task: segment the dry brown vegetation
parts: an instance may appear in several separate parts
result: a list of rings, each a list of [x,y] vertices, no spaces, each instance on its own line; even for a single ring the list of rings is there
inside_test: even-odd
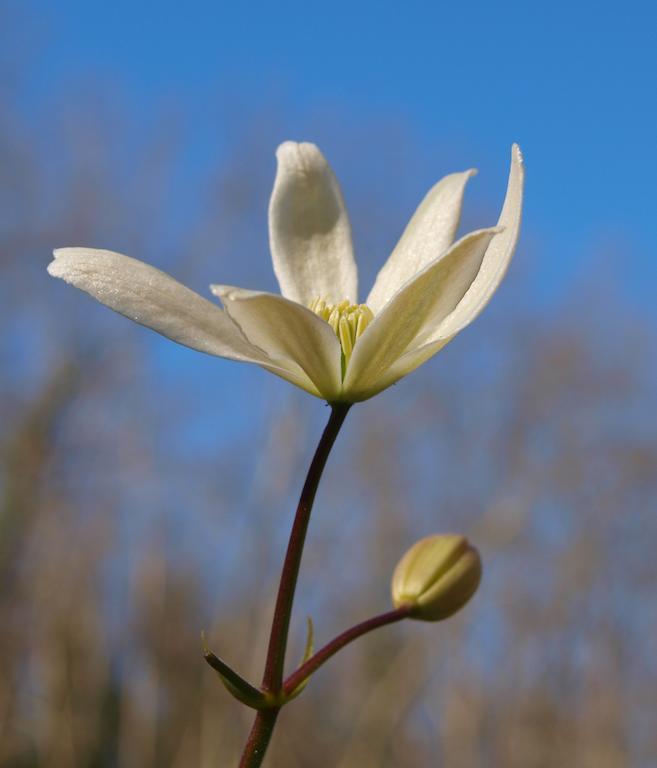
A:
[[[0,111],[0,747],[1,768],[180,768],[232,766],[250,725],[250,715],[229,697],[201,658],[199,632],[206,628],[212,646],[253,680],[259,678],[275,583],[297,489],[326,411],[321,404],[260,373],[172,348],[46,276],[45,267],[52,246],[81,243],[113,247],[159,264],[199,288],[213,278],[267,287],[264,213],[272,166],[258,163],[270,155],[273,137],[252,133],[196,187],[195,213],[175,214],[176,141],[166,136],[131,146],[121,122],[79,93],[75,121],[55,114],[47,143],[15,105],[21,88],[13,74],[3,80]],[[480,593],[462,615],[443,625],[402,624],[365,639],[330,662],[282,717],[268,763],[272,766],[503,768],[648,768],[657,764],[656,562],[657,430],[654,418],[655,365],[643,351],[653,343],[652,332],[604,285],[591,286],[544,312],[532,311],[520,268],[483,319],[421,372],[351,413],[320,490],[302,573],[290,665],[301,651],[305,613],[314,616],[319,641],[389,605],[388,580],[396,560],[413,540],[432,531],[455,530],[468,534],[482,549],[486,572]],[[372,221],[386,221],[385,211],[368,210]]]

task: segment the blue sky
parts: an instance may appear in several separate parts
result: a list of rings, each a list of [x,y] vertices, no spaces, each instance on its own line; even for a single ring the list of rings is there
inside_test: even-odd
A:
[[[657,273],[653,232],[656,205],[657,149],[657,5],[629,0],[621,12],[615,2],[548,2],[328,2],[227,3],[198,0],[154,2],[59,0],[55,3],[29,0],[23,4],[39,45],[38,61],[29,74],[29,98],[41,110],[76,82],[106,85],[128,99],[127,129],[143,133],[164,104],[183,105],[193,130],[185,135],[198,155],[226,152],[223,117],[213,101],[218,90],[231,94],[227,103],[249,115],[277,104],[278,137],[322,141],[324,135],[306,135],[313,114],[336,116],[325,137],[343,132],[338,148],[362,140],[379,125],[398,124],[413,139],[416,156],[407,179],[408,198],[416,201],[441,174],[477,165],[481,171],[468,194],[487,206],[502,199],[511,141],[521,143],[528,171],[525,224],[512,275],[529,270],[533,276],[531,299],[540,302],[545,294],[558,293],[576,300],[598,273],[627,297],[628,304],[657,320],[655,297]],[[180,364],[188,368],[183,380],[205,381],[215,391],[231,382],[260,393],[265,373],[196,355],[151,334],[146,334],[165,373],[160,383],[181,384],[172,374]],[[362,174],[357,149],[348,156],[326,151],[340,178]],[[209,281],[241,284],[238,275],[209,272]],[[106,312],[78,297],[80,312]],[[110,240],[84,244],[121,249],[121,243]],[[266,248],[265,207],[258,244]],[[267,178],[274,179],[274,146],[272,142]],[[371,139],[379,149],[385,146],[386,131]],[[376,191],[395,200],[392,189]],[[70,291],[64,286],[48,286],[48,290]],[[244,414],[234,415],[237,430]],[[367,178],[357,188],[367,190]]]
[[[155,106],[175,100],[184,103],[191,120],[199,125],[199,142],[211,143],[221,117],[208,108],[208,94],[219,88],[233,93],[235,108],[255,111],[276,98],[285,102],[280,138],[315,138],[298,135],[307,115],[326,108],[376,125],[377,119],[400,123],[409,131],[421,155],[447,145],[454,157],[447,167],[428,167],[418,186],[423,190],[439,174],[477,164],[481,194],[498,200],[505,175],[510,142],[519,141],[525,153],[529,175],[525,232],[535,247],[539,277],[552,285],[584,280],[589,268],[619,274],[629,294],[651,307],[656,273],[652,233],[657,157],[655,78],[657,74],[657,7],[647,2],[592,2],[432,2],[232,3],[195,0],[155,2],[60,0],[25,4],[39,11],[43,63],[32,73],[31,93],[47,99],[65,82],[98,76],[115,84],[132,100],[134,125],[141,125]]]
[[[126,91],[145,116],[153,105],[174,97],[183,99],[210,137],[216,116],[205,112],[208,92],[217,87],[237,93],[245,108],[254,109],[283,93],[287,108],[281,129],[295,139],[304,115],[330,104],[355,120],[387,116],[410,128],[422,152],[444,144],[453,148],[454,163],[440,173],[476,163],[482,171],[478,183],[483,193],[499,197],[510,142],[519,141],[526,155],[529,177],[526,225],[545,259],[570,279],[595,263],[595,252],[610,247],[624,250],[615,257],[623,267],[630,265],[629,290],[648,299],[647,285],[655,276],[653,226],[657,169],[657,105],[655,83],[657,72],[657,7],[647,2],[594,2],[421,2],[231,3],[202,0],[152,2],[61,0],[56,3],[31,3],[41,14],[44,59],[48,63],[34,74],[34,93],[52,92],[65,80],[93,75],[106,76]],[[427,180],[434,179],[435,169],[428,169]]]
[[[34,3],[43,10],[44,54],[49,64],[36,76],[36,89],[54,89],[61,80],[94,72],[111,78],[134,96],[144,110],[173,94],[184,98],[192,111],[202,119],[205,95],[216,86],[232,89],[253,109],[270,99],[272,91],[283,92],[290,108],[287,128],[292,136],[299,116],[328,103],[351,115],[391,115],[410,127],[423,147],[446,142],[455,147],[455,167],[476,162],[485,173],[484,190],[497,191],[511,141],[521,142],[529,169],[528,219],[551,259],[571,261],[609,241],[617,242],[630,251],[623,258],[655,278],[652,226],[656,201],[654,180],[657,173],[657,9],[649,2],[610,3],[438,2],[227,3],[191,0],[186,3],[62,0],[57,3]],[[635,283],[638,291],[645,283],[645,275]]]

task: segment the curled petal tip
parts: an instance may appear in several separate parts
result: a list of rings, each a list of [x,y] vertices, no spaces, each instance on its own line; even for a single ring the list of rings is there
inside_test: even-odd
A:
[[[47,271],[51,276],[60,278],[64,276],[66,260],[65,257],[71,250],[70,248],[57,248],[52,251],[53,259],[47,264]]]
[[[229,297],[235,291],[234,287],[221,284],[210,284],[210,290],[212,294],[220,298],[223,296]]]
[[[295,141],[288,140],[281,143],[277,148],[275,153],[277,158],[280,159],[281,156],[289,153],[294,151],[298,144]]]
[[[276,157],[279,163],[285,163],[303,167],[307,170],[322,169],[326,166],[326,162],[321,152],[315,144],[308,142],[303,142],[285,141],[276,149]]]

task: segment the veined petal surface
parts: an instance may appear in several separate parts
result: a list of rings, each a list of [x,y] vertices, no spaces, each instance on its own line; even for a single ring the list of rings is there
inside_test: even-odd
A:
[[[304,306],[275,294],[241,289],[229,286],[213,285],[210,290],[221,299],[227,312],[249,340],[274,358],[293,361],[311,381],[322,397],[329,401],[335,400],[341,388],[341,347],[336,335],[327,323]]]
[[[400,287],[443,253],[452,245],[460,220],[464,190],[467,182],[477,171],[469,170],[464,172],[448,175],[438,182],[427,194],[415,212],[405,229],[397,245],[377,276],[366,303],[377,314]]]
[[[83,248],[64,248],[54,251],[55,259],[48,266],[49,273],[84,291],[113,310],[183,345],[208,354],[260,365],[270,371],[315,394],[314,387],[301,370],[272,359],[267,354],[247,340],[242,332],[223,310],[160,270],[130,257],[107,250]]]
[[[344,400],[359,400],[366,399],[382,389],[379,385],[389,370],[408,348],[419,333],[423,333],[428,319],[441,319],[449,315],[459,303],[475,279],[489,244],[499,230],[495,228],[472,233],[464,237],[420,273],[406,283],[404,287],[395,294],[358,340],[347,369],[343,390]]]
[[[347,299],[354,304],[357,300],[357,267],[354,259],[350,224],[339,183],[321,152],[314,144],[306,143],[284,142],[277,150],[278,168],[269,208],[269,232],[273,266],[283,296],[306,306],[317,297],[326,298],[331,304]]]

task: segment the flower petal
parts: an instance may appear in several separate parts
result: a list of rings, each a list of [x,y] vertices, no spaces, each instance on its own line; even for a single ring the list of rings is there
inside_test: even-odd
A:
[[[213,285],[210,290],[221,299],[227,312],[251,341],[273,357],[293,360],[304,372],[324,398],[330,402],[335,400],[341,388],[341,347],[335,333],[327,323],[304,306],[275,294],[240,289],[229,286]]]
[[[459,303],[476,277],[489,244],[499,230],[495,228],[471,233],[463,238],[411,280],[395,294],[358,340],[346,372],[343,395],[346,400],[357,400],[366,399],[380,390],[379,383],[386,375],[391,366],[401,357],[419,333],[423,332],[428,319],[439,320],[450,314]]]
[[[247,340],[242,332],[224,311],[163,272],[136,259],[106,250],[82,248],[64,248],[54,251],[55,259],[48,265],[48,272],[83,290],[113,310],[183,345],[208,354],[257,364],[316,395],[318,394],[310,381],[293,363],[271,359],[267,354]]]
[[[420,333],[409,347],[367,393],[369,397],[383,390],[414,370],[447,345],[456,334],[474,320],[488,302],[504,276],[514,252],[520,229],[524,172],[522,155],[518,146],[513,144],[511,168],[505,200],[498,225],[504,228],[493,238],[485,254],[480,271],[462,300],[453,312],[437,323],[433,330],[427,334]],[[426,325],[431,326],[438,318],[433,316]]]
[[[472,285],[454,312],[435,328],[422,342],[425,344],[449,340],[474,320],[484,308],[498,287],[505,275],[516,247],[521,223],[524,177],[523,157],[517,143],[512,146],[511,166],[505,199],[498,223],[502,231],[494,237],[487,250],[480,270]]]
[[[366,302],[373,312],[377,313],[402,285],[450,247],[453,242],[460,220],[463,196],[466,183],[476,173],[475,169],[446,176],[429,191],[413,215],[394,250],[380,271]]]
[[[310,143],[284,142],[277,150],[278,169],[269,208],[269,232],[273,266],[283,296],[306,306],[317,297],[327,298],[330,303],[337,303],[346,298],[354,304],[357,299],[357,269],[353,254],[350,224],[339,185],[332,170],[318,148]]]

